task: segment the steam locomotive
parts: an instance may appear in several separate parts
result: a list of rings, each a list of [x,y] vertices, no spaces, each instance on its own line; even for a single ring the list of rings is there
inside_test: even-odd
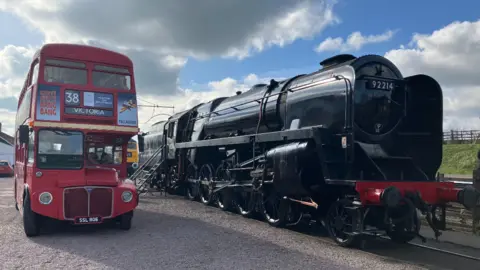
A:
[[[268,84],[257,84],[244,93],[238,92],[234,96],[217,98],[171,116],[164,124],[162,144],[157,150],[160,160],[155,167],[153,158],[142,164],[155,170],[156,180],[151,182],[172,192],[182,192],[189,199],[198,200],[207,205],[215,204],[223,210],[233,210],[246,217],[261,214],[270,225],[278,227],[294,225],[306,218],[322,222],[335,242],[342,246],[354,246],[363,236],[384,233],[397,242],[407,242],[419,237],[425,240],[419,233],[421,224],[418,212],[422,212],[437,237],[445,227],[445,203],[458,202],[469,208],[477,203],[479,192],[472,188],[458,189],[450,182],[438,182],[435,175],[442,161],[442,132],[443,114],[442,91],[437,81],[426,75],[403,76],[399,69],[386,58],[377,55],[353,56],[346,53],[321,61],[321,70],[280,81],[271,80]],[[139,136],[140,151],[144,150],[143,137]]]

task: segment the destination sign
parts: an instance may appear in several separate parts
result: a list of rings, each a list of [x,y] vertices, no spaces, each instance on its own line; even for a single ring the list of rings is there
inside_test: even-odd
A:
[[[113,115],[113,111],[109,110],[97,109],[83,108],[79,108],[67,107],[65,108],[65,112],[66,114],[83,115],[93,116],[112,117]]]
[[[113,94],[104,93],[90,92],[84,92],[84,106],[88,107],[103,108],[113,108]]]

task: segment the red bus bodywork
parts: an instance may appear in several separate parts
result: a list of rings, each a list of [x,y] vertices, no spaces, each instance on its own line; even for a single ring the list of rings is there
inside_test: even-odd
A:
[[[123,229],[129,229],[134,210],[138,204],[138,196],[133,182],[127,179],[127,145],[129,140],[138,133],[138,118],[133,63],[127,56],[111,51],[90,46],[67,44],[46,44],[35,54],[19,100],[16,121],[15,146],[15,204],[24,217],[24,225],[27,236],[38,235],[37,219],[45,217],[77,223],[100,223],[108,219],[117,219]]]

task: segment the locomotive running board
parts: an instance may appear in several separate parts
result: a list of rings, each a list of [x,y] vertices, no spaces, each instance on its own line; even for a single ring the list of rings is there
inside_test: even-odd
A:
[[[317,126],[301,129],[293,130],[288,130],[264,133],[260,134],[256,134],[222,138],[198,141],[190,142],[176,143],[174,148],[181,149],[203,147],[210,147],[231,145],[248,144],[254,142],[260,143],[264,142],[281,141],[290,141],[306,139],[310,139],[315,137],[317,131],[327,131],[326,127],[321,125]]]

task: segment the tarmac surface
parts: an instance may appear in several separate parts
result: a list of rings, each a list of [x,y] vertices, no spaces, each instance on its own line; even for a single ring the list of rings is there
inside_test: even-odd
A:
[[[131,231],[122,231],[112,226],[104,225],[78,227],[51,222],[52,227],[43,232],[39,237],[27,238],[24,233],[20,214],[14,209],[12,182],[12,178],[0,178],[0,269],[198,269],[480,269],[480,262],[405,245],[398,245],[382,240],[373,240],[368,242],[364,250],[342,248],[334,244],[321,229],[312,229],[300,232],[295,230],[274,228],[262,221],[244,218],[236,214],[226,212],[175,196],[151,195],[144,197],[135,213]]]

